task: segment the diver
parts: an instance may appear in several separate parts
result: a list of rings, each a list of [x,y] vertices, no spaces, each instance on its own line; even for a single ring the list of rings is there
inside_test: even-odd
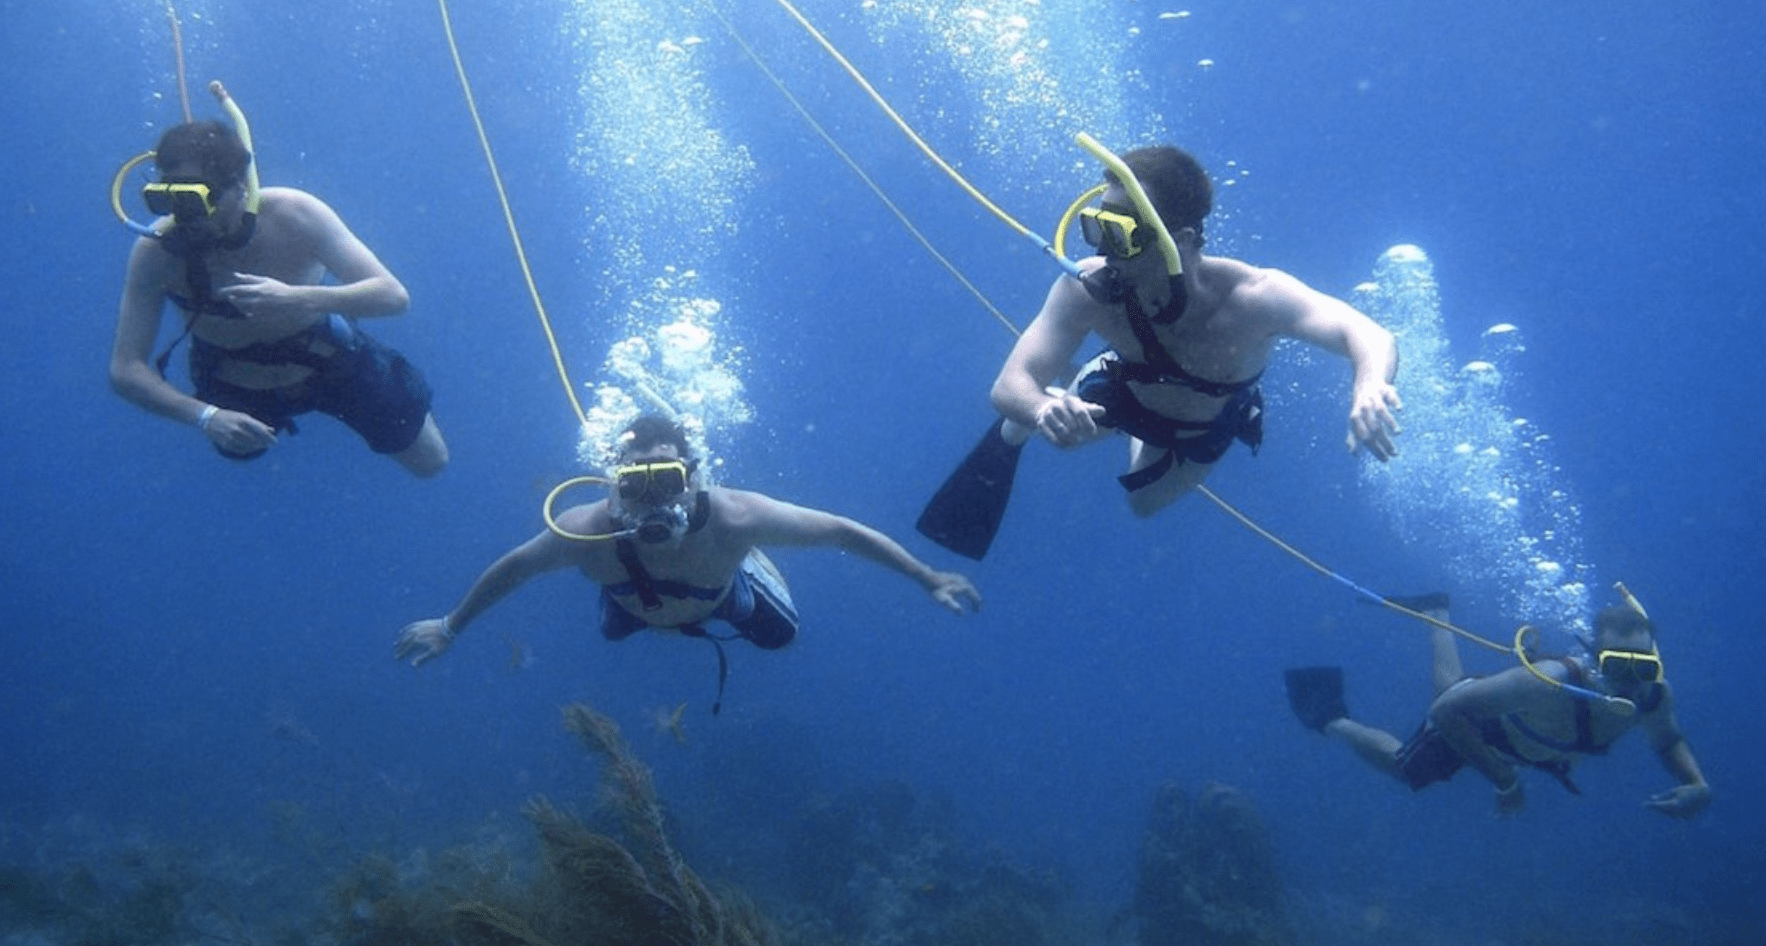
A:
[[[1417,790],[1448,779],[1468,764],[1493,783],[1497,814],[1511,815],[1522,810],[1526,800],[1519,770],[1531,768],[1552,776],[1570,792],[1581,794],[1570,772],[1580,757],[1603,754],[1630,729],[1642,728],[1662,765],[1680,784],[1646,800],[1647,807],[1673,817],[1693,817],[1709,804],[1710,790],[1678,724],[1651,621],[1635,604],[1600,610],[1585,653],[1540,661],[1485,677],[1465,676],[1453,634],[1437,625],[1432,631],[1434,699],[1422,724],[1407,742],[1349,718],[1343,695],[1343,676],[1339,667],[1308,667],[1285,672],[1290,706],[1305,725],[1349,746],[1361,759]],[[1437,593],[1390,600],[1444,623],[1448,620],[1448,596]]]
[[[1348,445],[1385,462],[1395,455],[1397,350],[1392,334],[1346,303],[1315,290],[1288,274],[1202,253],[1204,220],[1212,210],[1212,185],[1194,158],[1175,147],[1159,146],[1126,151],[1108,170],[1099,205],[1078,211],[1080,230],[1099,254],[1079,263],[1080,275],[1057,278],[1038,314],[1011,351],[992,388],[992,402],[1002,418],[940,491],[919,523],[922,532],[952,550],[979,560],[997,531],[1021,446],[1034,434],[1066,449],[1121,431],[1131,436],[1128,470],[1119,480],[1135,515],[1151,516],[1198,485],[1236,440],[1257,449],[1262,437],[1263,403],[1258,385],[1272,348],[1282,338],[1296,338],[1350,359],[1354,373],[1350,397]],[[1070,373],[1074,357],[1092,333],[1108,346],[1083,366],[1066,390],[1050,387]]]
[[[160,178],[144,188],[144,199],[158,218],[152,225],[129,224],[140,233],[129,258],[109,373],[112,386],[121,396],[148,411],[197,427],[224,457],[245,460],[265,454],[282,431],[296,432],[294,417],[315,410],[331,415],[354,429],[375,452],[388,455],[418,477],[434,476],[446,466],[449,452],[431,412],[431,390],[422,376],[402,355],[370,337],[355,324],[357,319],[401,314],[410,302],[405,288],[322,200],[299,189],[276,187],[259,190],[243,117],[216,84],[216,95],[228,106],[240,131],[216,121],[190,122],[166,130],[152,155]],[[155,359],[153,350],[168,303],[181,311],[195,396],[181,393],[164,375],[176,341]]]
[[[767,651],[782,648],[795,639],[799,621],[785,582],[760,546],[833,546],[865,557],[917,581],[936,603],[958,614],[981,607],[981,596],[966,576],[931,569],[883,533],[848,518],[784,502],[753,492],[706,485],[681,426],[658,415],[641,415],[620,436],[609,497],[563,511],[555,525],[501,557],[484,572],[450,614],[408,624],[397,638],[394,657],[419,666],[447,651],[461,631],[501,599],[540,573],[574,567],[600,586],[601,633],[609,640],[620,641],[645,628],[678,630],[687,636],[746,640]],[[715,635],[704,626],[713,620],[729,624],[734,635]],[[718,644],[720,701],[726,662]]]

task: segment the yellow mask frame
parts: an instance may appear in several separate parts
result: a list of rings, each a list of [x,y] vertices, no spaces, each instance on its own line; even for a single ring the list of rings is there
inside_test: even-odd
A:
[[[220,191],[203,182],[162,181],[146,184],[142,189],[142,198],[151,212],[163,217],[185,218],[212,217],[218,210],[217,197]],[[198,208],[202,209],[200,214],[193,212]]]
[[[640,501],[654,503],[671,500],[685,494],[690,489],[691,467],[681,459],[670,459],[627,465],[615,469],[613,481],[615,490],[623,501],[630,502]],[[628,495],[628,484],[642,476],[641,487],[629,491],[637,495]],[[666,478],[678,478],[679,489],[669,489],[670,484]],[[667,490],[667,495],[661,495],[661,490]]]
[[[1608,660],[1624,664],[1628,667],[1623,673],[1629,676],[1630,680],[1641,683],[1658,683],[1664,678],[1664,666],[1657,647],[1653,644],[1650,652],[1644,652],[1614,649],[1607,649],[1599,651],[1596,657],[1596,668],[1603,678],[1618,678],[1622,672],[1617,670],[1608,671]],[[1644,677],[1636,672],[1639,666],[1653,668],[1650,676]]]

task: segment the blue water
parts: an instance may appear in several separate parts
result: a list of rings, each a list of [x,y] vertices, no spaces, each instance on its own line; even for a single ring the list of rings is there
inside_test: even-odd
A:
[[[560,704],[586,700],[622,723],[712,876],[776,888],[764,851],[790,837],[804,799],[892,778],[948,803],[966,844],[1056,872],[1085,901],[1126,903],[1148,805],[1160,783],[1235,785],[1263,810],[1308,937],[1333,942],[1361,930],[1442,943],[1518,941],[1571,915],[1653,932],[1639,941],[1758,943],[1766,933],[1765,723],[1749,671],[1760,631],[1763,289],[1766,20],[1754,5],[1197,2],[1189,7],[1125,4],[804,3],[803,9],[937,148],[1005,209],[1042,233],[1098,172],[1070,138],[1087,129],[1115,148],[1166,139],[1195,151],[1221,183],[1210,245],[1349,299],[1393,244],[1422,246],[1440,291],[1435,362],[1407,363],[1399,382],[1457,384],[1495,324],[1519,326],[1483,420],[1524,418],[1537,449],[1512,459],[1514,516],[1420,508],[1441,468],[1403,458],[1371,478],[1339,443],[1348,376],[1338,361],[1283,348],[1268,374],[1271,411],[1262,455],[1229,454],[1210,484],[1281,537],[1377,591],[1452,590],[1461,622],[1502,638],[1524,619],[1568,625],[1625,580],[1656,618],[1685,729],[1716,794],[1702,819],[1673,823],[1640,807],[1672,782],[1637,736],[1582,769],[1580,799],[1535,779],[1525,815],[1494,821],[1487,788],[1470,776],[1413,797],[1294,723],[1280,688],[1285,665],[1342,663],[1356,716],[1407,732],[1427,701],[1426,637],[1244,531],[1198,495],[1149,522],[1131,519],[1113,483],[1122,445],[1027,453],[1010,517],[985,564],[960,563],[911,532],[919,507],[988,422],[987,388],[1011,337],[925,253],[696,3],[459,3],[454,22],[536,279],[576,384],[597,386],[610,345],[673,318],[684,298],[716,300],[715,332],[752,418],[710,430],[723,481],[859,517],[978,582],[986,610],[957,620],[869,563],[817,550],[779,552],[806,626],[784,653],[737,648],[723,715],[709,715],[716,660],[699,641],[598,639],[591,587],[566,574],[536,580],[420,672],[390,659],[400,626],[447,610],[491,559],[537,531],[545,490],[578,471],[579,433],[546,350],[432,6],[369,0],[249,10],[212,1],[181,7],[195,110],[216,114],[200,84],[221,77],[250,115],[265,183],[306,187],[332,204],[412,291],[411,312],[374,328],[427,373],[454,462],[438,480],[418,483],[323,417],[250,466],[220,462],[194,432],[145,415],[107,390],[105,371],[128,239],[104,200],[113,171],[180,117],[170,31],[156,4],[0,2],[0,120],[10,146],[0,301],[13,336],[0,350],[0,502],[4,502],[0,860],[15,867],[104,854],[145,838],[245,859],[278,878],[315,870],[277,828],[291,818],[352,850],[437,848],[501,823],[536,793],[589,805],[595,769],[558,725]],[[1057,271],[936,171],[777,6],[724,4],[748,41],[926,235],[1010,317],[1027,322]],[[1586,584],[1584,598],[1518,590],[1513,571],[1538,543]],[[1409,442],[1471,434],[1418,391]],[[684,746],[652,725],[656,712],[688,701]]]

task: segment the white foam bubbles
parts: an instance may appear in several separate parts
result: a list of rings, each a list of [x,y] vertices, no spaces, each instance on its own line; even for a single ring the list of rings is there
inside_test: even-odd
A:
[[[594,468],[606,467],[619,432],[640,413],[660,413],[680,421],[701,457],[712,459],[708,441],[752,419],[740,374],[740,350],[729,343],[725,314],[712,283],[684,262],[713,271],[734,243],[741,201],[752,188],[753,162],[745,148],[732,142],[719,123],[734,111],[718,102],[704,72],[707,36],[722,36],[699,4],[641,0],[578,0],[566,24],[579,63],[576,165],[589,195],[583,250],[602,298],[585,317],[597,330],[612,324],[617,337],[607,350],[577,447],[580,460]]]
[[[1589,569],[1581,557],[1580,511],[1544,449],[1550,438],[1512,410],[1507,398],[1518,355],[1525,350],[1518,326],[1500,322],[1482,332],[1480,357],[1462,362],[1452,358],[1443,324],[1439,291],[1429,258],[1421,248],[1408,244],[1391,247],[1376,262],[1373,282],[1356,287],[1354,303],[1397,336],[1401,357],[1400,393],[1405,400],[1402,454],[1393,464],[1364,464],[1361,476],[1384,515],[1403,540],[1436,557],[1452,580],[1503,602],[1512,616],[1573,630],[1586,624],[1588,605],[1585,582]]]
[[[1047,202],[1049,180],[1069,179],[1076,162],[1087,179],[1097,179],[1100,169],[1060,135],[1048,135],[1050,128],[1082,128],[1118,151],[1141,141],[1163,139],[1163,123],[1154,103],[1183,93],[1166,85],[1154,96],[1130,51],[1140,31],[1128,23],[1154,14],[1108,6],[1050,3],[1045,0],[896,0],[860,5],[873,47],[888,53],[888,71],[872,67],[861,46],[857,66],[878,75],[918,76],[916,89],[882,89],[913,126],[1001,205]]]
[[[591,192],[589,212],[595,231],[584,235],[585,253],[606,268],[597,276],[615,292],[624,289],[628,273],[646,273],[656,264],[691,260],[701,266],[724,251],[737,217],[733,209],[752,186],[753,162],[745,148],[733,143],[718,122],[732,110],[720,106],[705,79],[701,55],[705,35],[693,27],[705,14],[691,4],[597,0],[577,3],[566,23],[579,61],[576,165]]]
[[[669,269],[651,284],[649,295],[638,304],[631,320],[635,333],[612,344],[603,363],[603,381],[596,386],[578,444],[578,459],[593,468],[605,468],[611,463],[619,433],[640,413],[659,413],[681,423],[709,475],[719,462],[711,442],[724,439],[754,417],[741,378],[741,351],[722,348],[718,329],[724,309],[719,301],[694,294],[698,273]]]

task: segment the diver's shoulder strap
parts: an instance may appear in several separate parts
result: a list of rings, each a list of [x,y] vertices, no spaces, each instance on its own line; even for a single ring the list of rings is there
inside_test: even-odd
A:
[[[183,261],[185,272],[185,283],[190,295],[181,299],[174,295],[173,301],[186,310],[188,314],[181,332],[153,361],[161,378],[166,377],[169,361],[177,347],[190,336],[196,323],[214,304],[212,281],[207,269],[201,249],[182,236],[175,227],[160,235],[162,246]]]
[[[695,533],[705,526],[709,520],[711,511],[711,502],[708,490],[699,490],[696,495],[693,509],[688,517],[687,534]]]
[[[628,537],[620,537],[615,542],[616,556],[628,574],[630,583],[644,610],[655,611],[663,606],[655,581],[641,561],[636,544]],[[710,515],[710,499],[708,491],[702,490],[697,493],[693,511],[689,516],[688,534],[695,532],[705,525]]]
[[[1262,371],[1245,380],[1224,382],[1198,376],[1182,367],[1158,338],[1152,323],[1141,308],[1137,297],[1131,291],[1123,301],[1128,322],[1148,367],[1152,369],[1152,375],[1136,376],[1135,363],[1125,360],[1115,362],[1112,368],[1128,380],[1155,383],[1169,379],[1209,397],[1231,397],[1255,388],[1262,378]]]
[[[1137,295],[1129,290],[1123,301],[1126,317],[1132,332],[1142,351],[1142,356],[1146,363],[1161,371],[1183,372],[1184,371],[1157,337],[1151,321],[1142,308]]]
[[[627,572],[634,591],[645,611],[659,610],[663,605],[655,586],[654,580],[640,560],[635,543],[629,538],[621,537],[615,541],[616,555]]]

